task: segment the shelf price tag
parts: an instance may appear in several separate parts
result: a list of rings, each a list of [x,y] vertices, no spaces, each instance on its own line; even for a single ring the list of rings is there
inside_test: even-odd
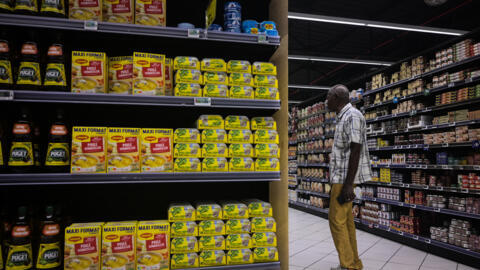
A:
[[[84,22],[84,30],[97,31],[98,29],[98,22],[96,21],[87,20],[85,21]]]
[[[443,186],[438,186],[437,189],[439,191],[443,191]]]
[[[462,188],[461,191],[461,193],[469,193],[469,189],[466,189]]]
[[[473,79],[471,78],[467,78],[466,80],[465,78],[465,83],[469,83],[473,81]]]
[[[197,106],[203,106],[207,107],[211,106],[211,98],[207,97],[196,97],[194,100],[194,105]]]
[[[6,101],[7,100],[13,100],[14,96],[14,92],[12,91],[0,91],[0,100]]]
[[[476,140],[472,142],[472,148],[475,149],[479,149],[480,147],[480,142],[477,140]]]
[[[442,210],[439,208],[434,208],[434,210],[433,208],[434,212],[439,212]]]
[[[475,170],[480,170],[480,166],[476,165],[474,165],[473,168]]]
[[[425,239],[425,242],[429,244],[431,244],[431,240],[429,239]]]
[[[415,204],[410,205],[411,208],[416,209],[417,205]]]
[[[399,235],[402,236],[404,235],[404,232],[399,232]]]
[[[456,84],[452,82],[448,84],[448,87],[454,87],[455,85]]]
[[[186,35],[190,38],[200,38],[200,30],[198,29],[188,29],[188,34]]]
[[[413,235],[413,239],[415,240],[419,240],[419,237],[415,235]]]
[[[410,110],[410,116],[413,116],[417,114],[417,111],[416,110],[412,110],[411,112]]]
[[[425,97],[426,96],[429,96],[430,94],[430,90],[428,89],[427,88],[424,92]]]
[[[259,33],[258,36],[258,43],[268,43],[267,35],[264,33]]]

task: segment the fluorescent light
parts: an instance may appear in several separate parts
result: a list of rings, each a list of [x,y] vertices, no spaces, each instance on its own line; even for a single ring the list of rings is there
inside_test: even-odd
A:
[[[324,62],[345,63],[355,64],[374,65],[389,66],[393,64],[393,62],[367,60],[338,58],[326,57],[304,56],[294,55],[290,55],[292,56],[288,56],[288,59],[294,60],[309,61]]]
[[[291,100],[289,100],[288,103],[291,104],[297,104],[301,103],[301,101]]]
[[[330,88],[330,86],[322,86],[306,85],[288,85],[289,88],[305,89],[320,90],[329,90]]]
[[[460,36],[464,34],[460,32],[445,31],[433,30],[423,27],[407,27],[390,25],[376,24],[367,24],[368,27],[380,28],[396,30],[400,30],[418,32],[447,35]]]
[[[366,26],[366,24],[357,22],[342,20],[338,20],[326,19],[318,18],[310,16],[304,16],[288,15],[288,18],[291,19],[304,20],[309,21],[313,21],[331,23],[342,24],[360,26]]]

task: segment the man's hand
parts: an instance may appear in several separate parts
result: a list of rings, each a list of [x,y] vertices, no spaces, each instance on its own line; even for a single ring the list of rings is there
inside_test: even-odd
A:
[[[353,186],[349,184],[344,184],[342,188],[341,195],[343,197],[345,202],[349,202],[354,200],[356,196],[353,189]]]

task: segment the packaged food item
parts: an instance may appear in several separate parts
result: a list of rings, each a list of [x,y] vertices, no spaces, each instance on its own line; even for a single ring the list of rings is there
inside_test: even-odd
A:
[[[198,236],[198,226],[196,222],[192,221],[176,221],[171,223],[171,229],[170,231],[171,237],[192,236]]]
[[[245,129],[249,130],[250,128],[250,122],[248,118],[249,117],[244,116],[230,115],[225,118],[225,128],[226,130],[239,129]]]
[[[201,115],[197,121],[197,128],[202,130],[203,129],[224,129],[225,125],[224,121],[221,115]]]
[[[280,171],[280,163],[278,158],[257,158],[255,162],[255,171]]]
[[[253,250],[254,257],[254,261],[255,263],[266,262],[278,261],[278,251],[276,247],[258,247]]]
[[[141,172],[173,172],[173,142],[173,129],[142,129],[141,132]]]
[[[254,91],[252,87],[248,86],[232,86],[229,91],[229,96],[230,98],[243,99],[254,99]]]
[[[171,241],[170,249],[172,254],[197,252],[199,251],[198,246],[197,237],[185,236],[187,237],[173,237]]]
[[[171,203],[169,207],[168,214],[168,218],[169,222],[182,221],[195,221],[196,219],[196,210],[191,204],[187,203]]]
[[[15,1],[14,8],[15,13],[25,14],[30,15],[37,15],[38,11],[38,2],[36,1]]]
[[[71,153],[72,151],[71,164],[71,173],[106,173],[106,151],[107,129],[106,127],[73,127],[72,138],[72,146]]]
[[[200,267],[215,266],[227,265],[226,264],[226,256],[224,251],[222,250],[205,250],[200,253],[199,258],[199,263]]]
[[[225,224],[223,220],[204,220],[199,223],[199,236],[205,236],[224,235],[225,233]]]
[[[103,12],[102,10],[103,21],[117,23],[123,23],[134,24],[134,0],[103,0]]]
[[[85,20],[102,21],[102,0],[69,0],[69,19]]]
[[[101,267],[100,263],[101,263],[100,257],[102,249],[101,245],[102,233],[102,227],[103,223],[76,223],[66,228],[65,231],[64,258],[64,269],[68,270],[85,269],[95,269],[99,270]]]
[[[201,138],[202,143],[227,143],[227,134],[225,130],[223,129],[207,129],[202,131]]]
[[[105,53],[101,52],[92,52],[72,51],[72,58],[71,81],[72,92],[77,93],[107,93],[107,84],[108,80],[107,73],[107,57]]]
[[[121,56],[117,57],[109,57],[109,89],[108,93],[115,94],[132,94],[133,72],[133,56]]]
[[[198,254],[196,253],[184,253],[182,254],[172,254],[171,261],[171,268],[174,269],[190,268],[194,268],[199,266],[199,261]]]
[[[203,89],[203,96],[206,97],[213,97],[228,98],[229,90],[228,92],[228,87],[227,85],[217,84],[206,84]]]
[[[10,152],[8,160],[8,165],[11,170],[17,173],[24,173],[32,171],[35,167],[35,161],[33,141],[33,136],[34,134],[29,112],[24,106],[21,110],[20,116],[13,126],[12,133],[12,138],[10,148]]]
[[[196,143],[176,143],[174,147],[174,157],[177,158],[183,157],[186,158],[192,157],[193,158],[197,158],[201,157],[202,151],[201,153],[200,145]]]
[[[244,130],[233,129],[228,132],[228,143],[253,143],[253,136],[251,131],[250,130],[242,129]]]
[[[2,36],[0,39],[0,70],[2,71],[0,75],[0,87],[5,88],[3,89],[8,89],[13,86],[14,80],[12,74],[13,74],[12,69],[12,53],[10,49],[10,43],[7,39]],[[0,1],[0,10],[4,9],[10,10],[10,4],[4,2]]]
[[[226,144],[222,143],[205,143],[202,148],[202,157],[227,157],[228,155],[228,149]]]
[[[201,220],[209,220],[222,219],[222,207],[219,205],[215,203],[211,202],[201,202],[196,204],[196,220],[200,221]]]
[[[249,73],[231,73],[228,80],[230,86],[249,86],[253,87],[254,85],[254,81],[253,76]]]
[[[204,72],[203,78],[203,82],[206,84],[216,84],[227,85],[228,83],[228,77],[227,73],[223,72],[211,71],[206,71],[208,72]]]
[[[253,74],[268,75],[277,75],[277,70],[276,66],[272,63],[266,62],[254,62],[252,68],[253,66],[252,72]]]
[[[273,232],[257,232],[252,234],[252,243],[253,247],[276,247],[277,245],[277,238],[275,233]]]
[[[225,239],[223,235],[217,235],[215,236],[203,236],[199,238],[199,251],[210,250],[224,250],[225,248]]]
[[[212,72],[210,71],[217,72],[226,72],[227,70],[227,66],[226,62],[222,59],[214,58],[206,58],[201,61],[201,70],[203,71]]]
[[[228,162],[226,158],[222,157],[208,157],[203,159],[202,164],[202,172],[228,172]]]
[[[173,81],[173,59],[171,58],[166,58],[165,61],[165,95],[169,96],[173,96],[174,92]]]
[[[137,270],[159,269],[157,270],[165,269],[165,270],[169,269],[170,259],[170,251],[169,222],[165,220],[154,220],[150,221],[138,221],[137,233],[136,256]]]
[[[277,128],[276,121],[272,118],[274,117],[255,117],[251,119],[251,129],[254,130],[276,130]]]
[[[275,100],[279,100],[279,93],[278,88],[274,87],[268,87],[260,86],[262,87],[257,87],[255,91],[255,99],[264,99]]]
[[[109,222],[104,225],[102,231],[102,265],[101,269],[106,270],[111,270],[120,268],[128,270],[135,270],[136,235],[137,221],[131,221],[129,222]]]
[[[253,254],[251,249],[232,249],[234,250],[229,250],[227,253],[227,265],[249,264],[253,264]]]
[[[237,201],[223,201],[225,202],[221,202],[223,214],[223,218],[226,219],[244,219],[248,218],[248,209],[246,205]]]
[[[66,0],[58,0],[54,1],[42,0],[40,3],[40,11],[41,15],[52,17],[65,17],[66,13],[65,12],[66,4]],[[1,5],[0,3],[0,7],[1,9]]]
[[[201,97],[202,95],[202,89],[200,85],[201,84],[189,83],[178,83],[175,85],[174,92],[175,96],[184,96]]]
[[[279,143],[279,139],[278,132],[275,130],[256,130],[254,134],[254,143]]]
[[[25,206],[18,207],[18,208],[16,217],[10,232],[8,245],[5,249],[6,253],[6,269],[10,270],[14,270],[31,269],[34,267],[33,261],[32,242],[32,228],[29,221],[28,211]],[[9,234],[3,232],[1,234]]]
[[[260,158],[279,158],[280,156],[280,150],[278,144],[256,144],[255,147],[255,157]]]
[[[272,75],[256,75],[254,79],[255,86],[258,87],[263,87],[278,88],[278,81],[276,76]]]
[[[159,54],[146,53],[138,52],[134,52],[133,61],[133,95],[142,95],[165,96],[165,55]]]
[[[127,172],[131,173],[140,172],[140,155],[139,144],[140,128],[108,128],[108,138],[107,157],[108,161],[107,166],[107,172]]]
[[[248,144],[236,143],[232,143],[229,147],[229,151],[228,156],[231,157],[254,157],[254,149],[252,145],[247,143]]]
[[[202,165],[199,159],[197,158],[175,158],[174,165],[174,172],[201,172],[201,165]]]
[[[166,0],[136,0],[135,2],[136,6],[135,11],[135,24],[145,25],[152,26],[166,26],[166,10],[167,6],[166,4]]]
[[[229,219],[226,224],[226,234],[239,234],[250,233],[251,229],[251,223],[249,219]]]
[[[200,63],[198,59],[199,58],[194,57],[182,56],[176,56],[174,60],[174,70],[187,69],[191,69],[200,70]]]
[[[63,46],[60,42],[55,42],[49,47],[47,55],[48,57],[48,61],[45,69],[45,73],[43,85],[47,91],[67,91],[67,81],[65,69],[65,60]],[[49,2],[48,0],[44,0],[43,3]],[[64,0],[60,0],[61,3]]]
[[[235,249],[252,248],[252,240],[250,234],[231,234],[227,236],[226,241],[226,249],[228,250]]]
[[[234,157],[230,159],[229,164],[229,171],[232,172],[252,171],[254,171],[254,163],[252,158],[244,157]]]
[[[53,206],[49,205],[45,207],[45,213],[43,219],[41,220],[39,233],[40,235],[40,242],[36,249],[37,251],[36,269],[55,269],[61,266],[62,261],[61,256],[62,242],[61,244],[62,238],[60,226],[61,225],[57,222],[59,218],[55,215]]]
[[[252,223],[251,231],[254,232],[276,232],[276,222],[274,218],[272,217],[253,217],[255,218],[251,218],[251,225]]]
[[[47,170],[53,172],[68,172],[70,164],[70,146],[68,133],[68,129],[65,123],[63,110],[57,109],[55,122],[53,122],[50,128],[48,144],[44,165]]]
[[[188,83],[199,84],[203,84],[203,79],[202,74],[199,70],[189,69],[181,69],[176,71],[175,78],[175,83]]]
[[[235,73],[233,72],[242,73],[251,73],[251,66],[250,62],[242,60],[230,60],[227,65],[227,72],[230,73]]]
[[[35,35],[33,33],[29,33],[30,35],[29,40],[23,43],[21,49],[20,55],[20,59],[17,74],[16,85],[17,89],[22,90],[39,90],[42,84],[41,75],[39,53]],[[36,6],[36,0],[35,3]]]
[[[244,202],[248,207],[249,216],[253,218],[256,217],[271,217],[273,216],[273,212],[271,204],[257,199],[248,199],[244,200]]]

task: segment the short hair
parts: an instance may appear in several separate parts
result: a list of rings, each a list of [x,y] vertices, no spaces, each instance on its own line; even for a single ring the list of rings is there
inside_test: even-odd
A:
[[[339,84],[332,86],[329,91],[332,94],[341,102],[344,103],[348,103],[350,99],[350,96],[348,88],[345,85]]]

